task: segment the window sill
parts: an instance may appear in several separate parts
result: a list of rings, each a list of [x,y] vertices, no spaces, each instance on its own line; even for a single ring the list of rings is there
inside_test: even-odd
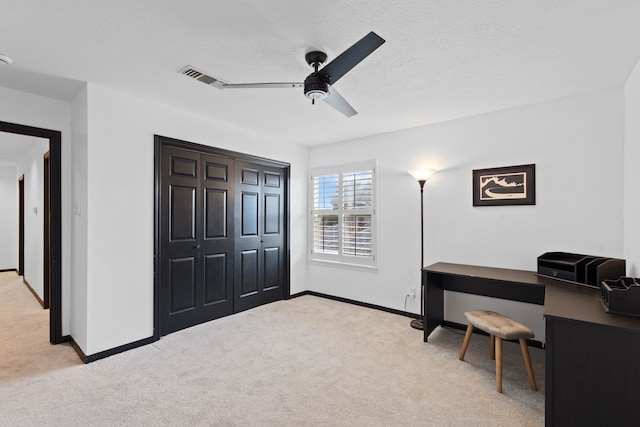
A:
[[[378,271],[378,267],[374,265],[368,265],[347,263],[327,260],[313,259],[309,259],[308,262],[312,265],[316,265],[320,266],[341,268],[353,270],[365,271],[374,273]]]

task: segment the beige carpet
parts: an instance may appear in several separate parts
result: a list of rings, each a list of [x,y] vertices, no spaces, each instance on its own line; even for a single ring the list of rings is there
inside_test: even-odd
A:
[[[0,387],[5,382],[28,377],[63,368],[82,364],[81,360],[71,346],[67,344],[54,346],[49,343],[49,310],[44,310],[22,281],[22,277],[13,272],[0,272]]]
[[[494,362],[489,359],[488,338],[474,334],[464,362],[457,360],[463,335],[441,328],[435,331],[429,343],[422,343],[421,332],[409,328],[409,318],[311,296],[274,303],[172,334],[155,343],[86,365],[74,366],[0,384],[0,425],[7,426],[315,426],[529,426],[544,425],[544,350],[531,348],[531,356],[540,392],[530,391],[518,344],[504,343],[504,394],[495,393]]]

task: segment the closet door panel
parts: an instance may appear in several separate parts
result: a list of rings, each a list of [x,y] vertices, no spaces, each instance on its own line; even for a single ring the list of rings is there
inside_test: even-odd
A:
[[[203,209],[203,233],[200,238],[203,261],[203,296],[201,322],[216,319],[233,313],[233,274],[234,252],[234,197],[235,190],[234,159],[205,154],[201,154],[201,162],[204,172],[200,187],[204,198]]]
[[[167,147],[162,151],[161,186],[161,208],[160,237],[162,246],[160,292],[160,326],[161,334],[166,334],[192,325],[199,322],[202,279],[200,273],[201,263],[198,245],[199,223],[201,219],[199,212],[199,154],[190,151]]]
[[[236,161],[236,168],[238,179],[240,203],[237,204],[237,225],[242,231],[236,238],[236,264],[235,303],[236,311],[244,310],[284,298],[284,263],[285,227],[284,200],[285,196],[284,179],[285,174],[283,169],[265,165]]]
[[[204,293],[204,304],[207,305],[219,303],[223,302],[228,299],[228,293],[225,286],[227,278],[227,253],[219,253],[205,255],[205,260],[204,264],[205,268]]]

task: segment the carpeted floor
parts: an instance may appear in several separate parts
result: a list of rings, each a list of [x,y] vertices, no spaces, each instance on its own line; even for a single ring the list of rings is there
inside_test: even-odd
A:
[[[305,296],[270,304],[169,335],[155,343],[85,365],[76,365],[11,380],[0,383],[0,426],[315,426],[535,426],[544,424],[544,350],[530,348],[539,392],[530,391],[518,344],[504,343],[504,394],[496,394],[494,362],[489,359],[488,337],[474,335],[464,362],[457,360],[463,334],[438,328],[425,345],[420,332],[409,327],[409,318],[321,298]]]
[[[67,344],[54,346],[49,343],[49,310],[44,310],[39,303],[22,282],[22,277],[13,272],[0,272],[0,344],[0,388],[5,382],[17,379],[22,379],[63,368],[82,364],[81,360],[71,346]]]

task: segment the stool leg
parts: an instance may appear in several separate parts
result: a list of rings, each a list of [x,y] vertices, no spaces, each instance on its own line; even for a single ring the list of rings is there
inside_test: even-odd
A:
[[[530,390],[537,391],[535,380],[528,349],[527,344],[525,339],[519,339],[521,349],[530,384]]]
[[[470,341],[471,337],[474,327],[472,324],[469,324],[467,328],[465,336],[459,357],[459,360],[463,361],[468,346]]]
[[[496,364],[496,391],[502,394],[502,358],[503,354],[502,347],[502,339],[499,337],[495,337]]]
[[[490,354],[491,360],[495,360],[495,336],[491,334],[490,335]]]

